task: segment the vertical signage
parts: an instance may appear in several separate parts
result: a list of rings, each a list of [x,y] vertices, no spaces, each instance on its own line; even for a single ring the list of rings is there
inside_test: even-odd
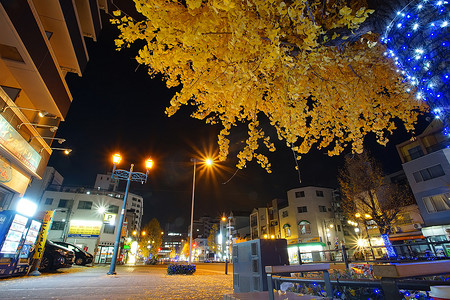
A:
[[[54,211],[46,211],[45,215],[44,216],[41,228],[37,239],[35,251],[33,258],[37,259],[41,259],[43,254],[47,237],[48,232],[50,229],[54,213]]]

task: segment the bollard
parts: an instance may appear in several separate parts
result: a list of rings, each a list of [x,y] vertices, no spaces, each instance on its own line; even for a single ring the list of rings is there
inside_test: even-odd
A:
[[[225,262],[225,275],[227,275],[228,263],[228,259],[226,259]]]

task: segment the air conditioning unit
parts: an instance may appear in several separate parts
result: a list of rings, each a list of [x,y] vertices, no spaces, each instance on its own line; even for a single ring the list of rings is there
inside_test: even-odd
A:
[[[415,229],[421,229],[422,227],[422,225],[418,223],[414,223],[413,226]]]

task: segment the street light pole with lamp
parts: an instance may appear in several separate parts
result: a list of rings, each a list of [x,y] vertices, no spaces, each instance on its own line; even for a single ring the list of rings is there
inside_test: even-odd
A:
[[[197,162],[200,162],[200,160],[195,158],[191,158],[191,162],[193,162],[193,174],[192,195],[191,213],[190,228],[190,237],[189,250],[188,263],[190,266],[191,262],[192,251],[193,235],[193,222],[194,208],[195,190],[196,170],[196,166]],[[209,158],[208,158],[204,161],[206,165],[210,166],[213,164],[213,160]]]
[[[111,178],[112,179],[126,180],[127,182],[124,196],[123,203],[118,226],[117,231],[113,255],[110,266],[110,269],[107,275],[116,275],[115,269],[121,235],[122,231],[122,227],[126,209],[126,205],[129,187],[131,181],[137,181],[143,183],[147,181],[149,169],[151,169],[153,165],[153,161],[149,158],[146,162],[147,173],[133,172],[134,165],[132,163],[129,171],[116,169],[116,164],[119,164],[121,160],[120,154],[113,154],[113,163],[114,165]]]

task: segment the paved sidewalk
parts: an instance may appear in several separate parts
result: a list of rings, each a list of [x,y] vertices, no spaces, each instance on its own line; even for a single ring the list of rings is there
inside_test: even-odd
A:
[[[192,276],[182,275],[167,275],[167,266],[117,266],[117,275],[106,275],[110,266],[81,267],[75,266],[69,269],[62,269],[56,272],[35,277],[31,276],[6,279],[0,279],[0,299],[134,299],[223,299],[223,295],[233,293],[232,275],[221,274],[214,272],[199,270]]]

